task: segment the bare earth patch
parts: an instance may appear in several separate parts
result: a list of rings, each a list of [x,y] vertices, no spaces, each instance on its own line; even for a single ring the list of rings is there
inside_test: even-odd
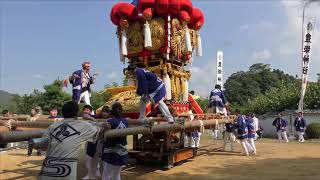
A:
[[[305,180],[309,179],[320,180],[320,173],[319,169],[320,165],[320,142],[316,141],[308,141],[301,144],[296,142],[284,143],[279,143],[275,140],[271,139],[264,139],[256,143],[258,154],[257,156],[249,157],[241,156],[240,149],[240,145],[236,144],[236,152],[218,152],[213,150],[221,146],[222,142],[210,140],[208,137],[202,139],[200,148],[197,157],[168,170],[162,169],[159,165],[153,164],[142,165],[136,164],[134,160],[128,166],[124,168],[121,175],[123,180],[142,179],[140,180],[159,179],[166,179],[164,180],[176,179],[180,180],[191,179],[199,180],[206,179],[242,179],[251,180],[276,179]],[[27,157],[25,149],[18,149],[0,153],[0,179],[12,180],[19,179],[36,179],[37,174],[41,166],[44,156],[35,156]],[[81,158],[78,168],[78,180],[86,174],[83,158]],[[81,156],[84,157],[84,151],[82,151]]]

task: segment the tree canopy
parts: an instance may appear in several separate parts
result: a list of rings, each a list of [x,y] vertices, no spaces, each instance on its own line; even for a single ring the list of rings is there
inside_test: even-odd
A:
[[[60,109],[64,103],[71,100],[71,95],[63,90],[63,85],[61,80],[56,80],[52,83],[44,86],[44,92],[40,92],[39,90],[35,90],[30,94],[26,94],[21,96],[17,95],[14,95],[10,103],[6,108],[12,112],[22,114],[30,114],[30,110],[39,105],[42,109],[44,114],[48,114],[49,110],[52,108],[56,108]],[[94,110],[103,105],[111,96],[110,94],[106,93],[92,91],[91,104]],[[110,87],[117,85],[114,81]]]
[[[237,108],[242,110],[245,113],[250,112],[254,112],[258,114],[262,114],[271,111],[281,111],[287,109],[297,109],[300,93],[301,82],[293,76],[286,74],[281,70],[277,69],[273,69],[267,64],[257,63],[250,66],[248,71],[239,71],[232,74],[227,80],[224,86],[227,98],[230,103],[233,110]],[[29,114],[32,107],[38,106],[42,107],[44,113],[48,113],[50,108],[55,107],[60,109],[65,102],[71,100],[71,95],[63,90],[62,81],[56,80],[52,83],[44,86],[44,91],[35,90],[29,95],[26,94],[22,96],[16,95],[13,96],[10,104],[6,108],[15,113]],[[305,108],[312,109],[318,109],[320,106],[320,83],[308,83],[304,101]],[[101,107],[111,96],[110,94],[92,91],[91,103],[94,109]],[[198,99],[197,101],[205,113],[207,110],[208,99]],[[113,82],[106,84],[106,87],[111,87],[128,84],[128,79],[123,79],[121,83]]]
[[[26,95],[28,94],[22,95],[24,96],[15,95],[12,100],[8,107],[9,110],[16,113],[25,114],[29,114],[31,109],[37,106],[41,107],[44,113],[47,113],[50,109],[55,107],[59,109],[65,102],[71,100],[71,95],[63,91],[62,86],[63,88],[62,81],[60,80],[55,80],[54,82],[48,85],[44,85],[44,92],[40,92],[39,90],[34,90],[32,94]]]
[[[274,87],[279,87],[283,83],[291,83],[296,81],[295,77],[289,75],[278,69],[271,69],[270,64],[257,63],[250,66],[248,72],[241,71],[234,73],[227,79],[225,85],[224,83],[225,91],[226,95],[229,101],[234,104],[245,105],[249,101],[260,95],[264,95]]]

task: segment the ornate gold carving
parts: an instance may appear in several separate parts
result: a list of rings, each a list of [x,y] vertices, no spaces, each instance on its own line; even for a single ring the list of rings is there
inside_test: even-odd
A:
[[[114,102],[117,101],[121,103],[123,108],[123,112],[125,113],[134,112],[139,112],[140,101],[140,97],[136,94],[135,90],[128,90],[130,91],[125,91],[112,96],[104,105],[104,106],[108,106],[111,107]]]
[[[171,44],[171,48],[175,56],[181,55],[185,55],[186,54],[185,39],[185,24],[181,22],[177,19],[176,18],[172,20],[172,27]],[[196,31],[191,29],[189,29],[190,36],[191,40],[191,43],[192,47],[195,47],[197,38],[196,35]]]
[[[171,85],[172,99],[176,100],[177,95],[176,91],[175,78],[176,77],[172,76],[170,77],[171,81]]]
[[[176,91],[176,95],[174,99],[177,101],[179,100],[182,90],[181,92],[181,82],[179,77],[176,77],[175,80]]]
[[[130,25],[126,30],[127,38],[127,45],[128,53],[131,54],[137,53],[142,51],[143,49],[144,42],[143,35],[141,28],[141,26],[140,22],[135,22],[131,24]]]
[[[163,46],[165,35],[165,27],[164,29],[165,22],[163,18],[155,18],[150,21],[150,26],[152,42],[152,47],[146,49],[150,50],[155,51],[153,50],[158,50]]]
[[[178,19],[174,18],[171,23],[172,27],[171,40],[171,48],[175,56],[179,56],[179,52],[180,54],[181,52],[182,39],[183,33],[180,21]]]
[[[186,86],[185,82],[186,80],[184,76],[182,76],[181,78],[180,76],[181,86],[181,90],[180,94],[183,99],[183,95],[186,90]]]
[[[195,47],[197,42],[197,32],[195,30],[189,29],[190,36],[191,40],[191,43],[192,47]]]

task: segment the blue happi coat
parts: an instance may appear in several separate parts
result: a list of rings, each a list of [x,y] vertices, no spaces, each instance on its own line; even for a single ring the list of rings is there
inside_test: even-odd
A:
[[[248,138],[254,138],[255,136],[254,125],[253,118],[250,117],[246,119],[246,123],[248,131]]]
[[[73,92],[72,97],[73,101],[78,102],[79,102],[80,96],[83,91],[84,93],[82,85],[82,71],[84,70],[78,70],[72,73],[74,74],[71,75],[75,74],[79,76],[81,78],[76,78],[73,80],[69,82],[72,84],[73,88]],[[93,84],[93,77],[89,74],[90,79],[88,85],[87,84],[87,89],[89,92],[90,94],[91,90],[90,85]]]
[[[127,145],[127,141],[126,137],[119,137],[115,138],[107,138],[104,143],[102,159],[106,162],[114,165],[121,166],[127,164],[129,158],[127,149],[124,147]],[[126,118],[115,118],[115,117],[107,120],[107,122],[111,124],[111,129],[123,129],[128,128],[128,122]]]
[[[165,96],[166,92],[165,87],[161,79],[159,78],[153,73],[149,71],[145,70],[141,68],[137,68],[136,71],[136,76],[138,83],[137,90],[137,94],[140,96],[145,95],[149,96],[153,99],[156,104],[158,102]]]
[[[247,138],[248,134],[248,130],[245,118],[244,119],[243,115],[239,114],[236,119],[236,125],[238,137],[239,139],[243,139]]]
[[[208,107],[210,108],[215,107],[221,107],[223,108],[227,102],[227,100],[222,90],[218,89],[213,89],[215,90],[212,90],[209,97],[210,99],[209,98],[209,103]]]
[[[226,132],[234,132],[235,126],[233,123],[229,122],[225,124],[226,130]]]
[[[277,132],[282,131],[282,132],[286,131],[286,127],[288,123],[286,119],[282,118],[277,118],[273,121],[272,125],[276,127]]]
[[[294,122],[294,124],[296,131],[303,132],[305,131],[306,124],[306,120],[302,117],[297,117]]]

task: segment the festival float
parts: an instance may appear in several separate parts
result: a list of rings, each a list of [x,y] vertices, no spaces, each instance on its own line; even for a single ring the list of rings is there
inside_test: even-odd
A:
[[[190,108],[197,114],[203,114],[203,111],[197,103],[189,93],[188,82],[191,77],[191,69],[193,57],[202,55],[202,51],[200,30],[204,23],[204,16],[202,12],[199,8],[194,7],[190,0],[138,0],[131,3],[118,2],[112,8],[110,15],[111,22],[117,27],[116,33],[118,40],[120,61],[124,63],[131,64],[136,66],[153,72],[162,79],[166,89],[166,94],[165,99],[167,104],[176,110],[178,116],[188,118]],[[134,135],[133,140],[133,150],[130,155],[139,161],[152,160],[150,159],[163,161],[165,165],[170,166],[177,162],[194,157],[196,153],[194,148],[184,148],[184,141],[185,131],[164,129],[163,131],[146,134],[142,136]],[[115,101],[119,101],[123,106],[126,117],[139,118],[139,103],[140,99],[135,92],[135,80],[126,73],[126,69],[122,69],[126,77],[131,82],[130,86],[109,88],[104,91],[114,95],[105,105],[110,106]],[[146,108],[146,117],[157,117],[161,116],[161,112],[154,107],[149,103]]]
[[[204,23],[204,16],[201,10],[193,6],[191,0],[138,0],[131,3],[125,3],[121,2],[114,5],[111,11],[110,16],[112,22],[117,28],[116,32],[119,44],[120,61],[124,63],[133,64],[138,67],[142,67],[157,74],[157,76],[162,78],[166,88],[166,101],[176,110],[179,115],[188,114],[190,99],[195,113],[202,113],[201,109],[188,93],[189,89],[188,82],[191,77],[191,69],[193,57],[202,55],[202,51],[200,30]],[[134,79],[126,75],[132,86],[109,88],[104,91],[114,94],[113,98],[105,104],[110,106],[115,100],[119,100],[124,106],[124,111],[130,117],[137,118],[139,114],[139,97],[135,94],[134,83]],[[146,115],[152,116],[156,115],[154,109],[148,105]],[[126,69],[122,70],[126,74]]]

